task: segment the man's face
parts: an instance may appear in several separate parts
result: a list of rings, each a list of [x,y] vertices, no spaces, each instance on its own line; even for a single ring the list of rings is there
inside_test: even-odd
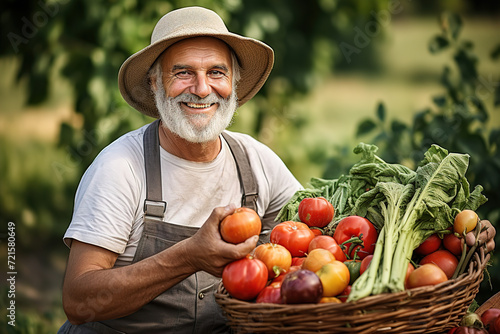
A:
[[[232,89],[232,67],[231,54],[227,45],[218,39],[205,37],[199,37],[180,41],[166,50],[161,63],[163,74],[161,82],[163,87],[157,87],[155,97],[162,121],[168,129],[183,138],[191,142],[206,142],[215,139],[230,123],[237,106],[235,90]]]

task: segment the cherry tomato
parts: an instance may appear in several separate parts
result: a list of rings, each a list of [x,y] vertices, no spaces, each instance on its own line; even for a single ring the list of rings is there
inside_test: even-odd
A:
[[[316,273],[320,279],[323,286],[323,297],[331,297],[336,296],[340,294],[346,289],[349,284],[350,278],[349,270],[345,264],[339,261],[333,261],[335,262],[328,263],[321,267]]]
[[[445,273],[448,279],[450,279],[455,271],[458,264],[458,258],[450,252],[444,249],[442,249],[425,256],[420,262],[420,264],[432,263],[436,265],[442,269]]]
[[[269,279],[272,279],[279,275],[283,271],[288,271],[292,263],[292,257],[289,251],[282,245],[269,243],[265,243],[260,245],[255,248],[254,253],[254,257],[260,260],[265,264],[268,269]]]
[[[332,204],[327,200],[323,197],[317,197],[315,198],[304,198],[299,204],[298,211],[299,219],[304,223],[311,227],[324,227],[329,224],[332,220],[334,215],[334,209]]]
[[[320,248],[328,250],[335,256],[335,259],[343,262],[346,261],[346,257],[340,246],[337,243],[334,238],[328,235],[321,235],[313,238],[310,243],[308,248],[308,252],[311,252],[313,249]]]
[[[255,235],[259,235],[262,227],[261,220],[257,213],[253,209],[242,207],[236,209],[233,214],[226,216],[220,224],[220,232],[223,240],[230,243],[237,244],[242,242]]]
[[[356,249],[360,249],[357,254],[361,260],[368,255],[373,253],[378,236],[378,232],[370,221],[365,218],[358,216],[349,216],[344,218],[338,223],[333,236],[339,245],[353,237],[360,237],[363,242],[359,245],[355,246],[348,255],[353,259]],[[350,247],[351,243],[347,243],[344,245],[346,248],[346,255]]]
[[[373,255],[368,255],[361,261],[360,270],[360,275],[364,273],[368,268],[371,261],[373,257]]]
[[[483,324],[488,330],[490,334],[500,334],[495,330],[494,326],[494,322],[496,318],[500,316],[500,309],[496,308],[491,308],[484,311],[481,316],[481,320]]]
[[[271,232],[270,237],[270,242],[282,245],[283,246],[288,249],[293,257],[299,257],[304,256],[307,252],[309,244],[315,235],[309,228],[307,225],[301,222],[286,221],[276,225]]]
[[[437,234],[432,234],[417,247],[415,250],[416,253],[422,255],[427,255],[434,252],[440,248],[442,241]]]
[[[446,281],[447,277],[443,270],[436,265],[431,263],[427,263],[417,268],[410,274],[408,278],[407,285],[408,289],[410,289],[424,286],[435,285]]]
[[[453,233],[449,233],[451,234],[446,234],[443,239],[443,243],[444,247],[452,253],[457,256],[461,256],[463,247],[462,242],[463,238],[459,238]]]
[[[352,289],[352,286],[350,285],[348,285],[342,292],[341,294],[337,296],[342,302],[346,302],[349,295]]]
[[[463,235],[464,231],[467,233],[473,230],[476,226],[479,220],[478,216],[474,211],[470,210],[464,210],[459,213],[455,216],[453,227],[455,232],[459,234],[459,235]]]
[[[341,303],[343,302],[339,299],[335,297],[322,297],[319,302],[320,303]]]
[[[248,254],[246,257],[228,264],[224,269],[222,275],[222,281],[224,286],[230,295],[237,299],[244,300],[253,300],[267,284],[268,276],[268,270],[265,264],[261,261]]]
[[[265,287],[258,295],[256,299],[256,303],[265,303],[282,304],[281,295],[281,282],[272,282],[272,283]]]
[[[336,260],[333,254],[329,251],[325,249],[318,248],[313,250],[308,254],[306,258],[302,264],[302,268],[315,272],[319,270],[324,264],[330,263]]]

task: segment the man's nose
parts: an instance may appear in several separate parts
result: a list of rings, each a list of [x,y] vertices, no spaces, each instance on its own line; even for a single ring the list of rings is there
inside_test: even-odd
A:
[[[197,75],[199,76],[196,76],[194,84],[191,87],[191,93],[196,95],[201,98],[203,98],[207,96],[211,93],[211,88],[209,84],[208,79],[206,76],[202,75]]]

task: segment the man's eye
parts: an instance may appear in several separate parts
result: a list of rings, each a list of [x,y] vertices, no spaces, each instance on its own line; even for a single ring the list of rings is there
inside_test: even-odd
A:
[[[214,77],[221,77],[225,76],[225,73],[221,71],[217,70],[214,70],[210,72],[211,76]]]
[[[191,77],[191,73],[188,71],[180,71],[175,73],[175,76],[181,78],[187,78]]]

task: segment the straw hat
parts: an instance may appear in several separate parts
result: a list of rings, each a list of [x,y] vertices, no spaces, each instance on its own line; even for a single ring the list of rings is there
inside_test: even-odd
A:
[[[121,66],[118,78],[120,91],[124,99],[133,107],[144,114],[156,118],[160,118],[158,113],[148,79],[148,71],[157,58],[166,48],[183,39],[200,36],[206,36],[218,38],[230,46],[235,53],[241,68],[241,78],[237,87],[237,93],[239,105],[244,104],[258,92],[265,82],[273,66],[274,58],[273,50],[267,45],[257,40],[245,37],[229,32],[221,18],[213,11],[199,7],[188,7],[169,12],[159,20],[152,33],[151,44],[128,58]]]

